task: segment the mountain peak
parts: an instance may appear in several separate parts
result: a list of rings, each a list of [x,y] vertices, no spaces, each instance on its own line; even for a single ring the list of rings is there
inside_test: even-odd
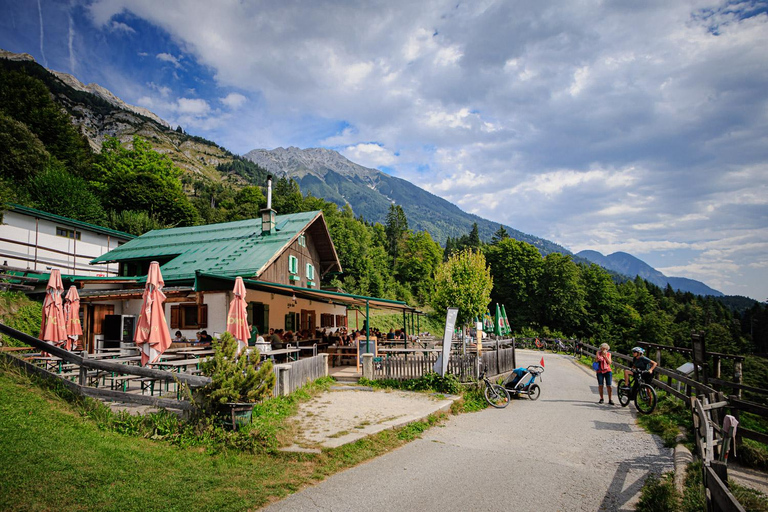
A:
[[[638,276],[662,288],[670,285],[673,289],[700,295],[722,296],[722,293],[709,287],[702,282],[686,278],[668,277],[638,258],[626,252],[615,252],[606,257],[597,251],[589,250],[583,250],[575,255],[607,269],[632,278]]]
[[[260,149],[252,150],[243,156],[261,167],[274,174],[284,175],[289,174],[293,177],[304,178],[307,174],[324,180],[330,170],[340,175],[349,178],[360,178],[371,186],[375,186],[381,172],[375,169],[367,168],[353,162],[334,150],[325,148],[313,148],[301,149],[293,146],[287,148],[279,147],[272,150]]]

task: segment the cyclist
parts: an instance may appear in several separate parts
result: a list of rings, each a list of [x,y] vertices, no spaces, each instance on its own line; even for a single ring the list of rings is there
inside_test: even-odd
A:
[[[657,366],[657,362],[650,359],[644,355],[644,349],[640,347],[634,347],[632,350],[633,359],[631,363],[631,369],[625,371],[625,377],[627,384],[634,371],[639,375],[642,371],[647,371],[653,372]],[[637,376],[635,380],[637,386]]]

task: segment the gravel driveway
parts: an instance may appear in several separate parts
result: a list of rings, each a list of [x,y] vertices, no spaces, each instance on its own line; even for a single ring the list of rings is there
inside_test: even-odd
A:
[[[566,356],[544,353],[546,370],[543,376],[541,397],[535,403],[525,398],[513,400],[508,408],[452,417],[444,426],[431,429],[422,438],[369,462],[335,475],[268,508],[272,511],[432,511],[625,511],[634,510],[640,488],[648,474],[672,471],[672,450],[663,447],[659,439],[647,434],[635,424],[635,407],[598,405],[595,375]],[[539,363],[543,353],[518,350],[518,365]]]

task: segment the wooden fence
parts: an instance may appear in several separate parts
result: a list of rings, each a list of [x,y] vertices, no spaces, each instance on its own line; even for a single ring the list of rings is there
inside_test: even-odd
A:
[[[327,375],[327,354],[322,354],[284,364],[278,364],[274,366],[274,371],[276,378],[276,383],[273,392],[273,396],[284,396],[292,393],[306,384]]]
[[[435,364],[438,358],[438,353],[433,352],[426,353],[390,354],[385,357],[377,358],[374,363],[373,379],[384,379],[405,380],[418,378],[434,370]],[[516,357],[514,347],[504,348],[500,341],[498,342],[484,343],[484,347],[481,357],[482,363],[489,376],[493,376],[508,372],[515,368]],[[478,379],[477,352],[465,353],[467,354],[453,353],[449,357],[447,373],[456,376],[462,383]],[[497,350],[491,350],[489,346],[498,347]]]

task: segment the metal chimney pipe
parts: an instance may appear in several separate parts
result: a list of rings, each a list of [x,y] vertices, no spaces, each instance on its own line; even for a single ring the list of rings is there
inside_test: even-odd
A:
[[[272,175],[268,175],[267,180],[267,204],[266,208],[271,210],[272,206]]]

